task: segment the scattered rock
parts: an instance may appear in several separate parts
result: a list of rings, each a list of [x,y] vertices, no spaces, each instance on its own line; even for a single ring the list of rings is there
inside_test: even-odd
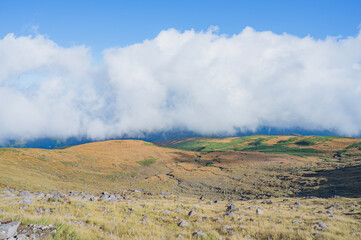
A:
[[[31,198],[28,196],[27,196],[21,200],[15,203],[20,204],[32,204]]]
[[[161,212],[164,214],[170,214],[171,212],[172,211],[166,210]]]
[[[256,208],[256,214],[260,215],[263,214],[263,210],[258,208],[257,210]]]
[[[12,223],[2,224],[0,226],[0,239],[5,239],[13,237],[17,232],[18,227],[20,226],[20,222],[10,222]]]
[[[234,229],[229,228],[229,229],[226,230],[229,235],[230,233],[230,235],[234,233]]]
[[[235,208],[235,207],[234,203],[233,203],[229,205],[226,210],[227,212],[236,211],[239,209]]]
[[[327,224],[326,224],[322,222],[318,222],[316,223],[318,226],[319,227],[322,229],[328,228]]]
[[[189,225],[189,223],[187,221],[183,220],[181,220],[178,224],[179,227],[188,227]]]
[[[193,210],[191,210],[188,214],[189,218],[190,217],[195,215],[195,211]]]
[[[205,236],[205,233],[204,233],[200,231],[195,231],[195,233],[194,231],[192,235],[195,237],[198,237]]]
[[[323,235],[319,233],[313,233],[312,235],[318,238],[323,238]]]

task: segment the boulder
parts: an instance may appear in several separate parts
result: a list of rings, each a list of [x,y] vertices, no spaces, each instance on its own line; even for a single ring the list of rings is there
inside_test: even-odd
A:
[[[12,223],[2,224],[0,226],[0,239],[5,239],[13,237],[17,232],[18,227],[20,226],[20,222],[10,222]]]

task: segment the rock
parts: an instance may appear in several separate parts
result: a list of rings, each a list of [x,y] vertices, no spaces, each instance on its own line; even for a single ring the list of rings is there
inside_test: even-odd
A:
[[[270,200],[266,200],[260,203],[264,204],[272,204],[274,203]]]
[[[148,218],[144,218],[141,222],[141,224],[146,224],[150,221],[149,220]]]
[[[263,210],[258,208],[257,210],[256,208],[256,214],[260,215],[263,214]]]
[[[177,238],[184,238],[182,234],[178,234]]]
[[[13,237],[17,232],[18,227],[20,226],[20,222],[10,222],[12,223],[2,224],[0,226],[0,239],[5,239]]]
[[[31,198],[28,196],[26,197],[21,200],[15,203],[20,204],[32,204]]]
[[[30,207],[28,206],[22,206],[24,207],[20,207],[20,209],[25,210],[26,210]]]
[[[235,207],[234,203],[233,203],[229,205],[226,210],[227,212],[236,211],[239,209],[235,208]]]
[[[239,217],[241,216],[235,213],[232,213],[228,212],[224,215],[226,216],[233,217]]]
[[[17,195],[20,196],[31,196],[31,195],[30,191],[22,191]]]
[[[218,218],[214,221],[221,223],[225,222],[224,221],[223,219],[219,218]]]
[[[234,233],[234,229],[229,228],[226,230],[228,234],[233,234]]]
[[[16,236],[16,240],[28,240],[29,238],[24,234],[20,234]]]
[[[314,228],[315,230],[322,231],[324,229],[322,228],[321,227],[316,225]]]
[[[322,222],[317,222],[318,226],[323,229],[326,228],[328,228],[327,224],[326,224]]]
[[[188,214],[189,218],[190,217],[195,215],[195,211],[191,210]]]
[[[200,200],[204,201],[202,200],[205,200],[205,198],[206,197],[202,196],[201,195]]]
[[[216,203],[216,204],[221,202],[219,200],[215,200],[214,203]]]
[[[172,211],[166,210],[161,212],[164,214],[170,214],[171,212]]]
[[[295,204],[293,205],[300,206],[301,206],[301,203],[299,202],[295,202]]]
[[[319,233],[313,233],[312,235],[318,238],[323,238],[323,235]]]
[[[205,236],[205,234],[203,232],[199,231],[195,231],[195,233],[194,231],[192,235],[195,237],[198,237]]]
[[[178,224],[179,227],[188,227],[189,225],[189,223],[187,221],[181,220]]]

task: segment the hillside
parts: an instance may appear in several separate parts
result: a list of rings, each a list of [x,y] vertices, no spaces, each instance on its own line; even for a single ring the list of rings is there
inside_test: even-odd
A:
[[[209,232],[205,239],[217,239],[222,236],[232,239],[241,239],[247,235],[255,239],[315,239],[310,233],[316,221],[324,221],[333,226],[331,230],[321,231],[328,239],[358,239],[349,235],[350,231],[360,237],[359,225],[355,223],[360,219],[361,179],[361,139],[353,138],[309,136],[272,136],[259,135],[239,138],[212,139],[208,138],[195,138],[161,143],[162,146],[147,142],[135,140],[118,140],[89,143],[62,149],[47,150],[43,149],[9,148],[0,148],[0,190],[5,192],[0,198],[0,218],[12,218],[23,222],[55,224],[63,230],[52,236],[56,239],[95,239],[144,238],[149,230],[153,236],[149,239],[160,239],[160,234],[167,235],[174,231],[192,239],[192,233],[198,229]],[[293,217],[288,209],[300,210],[292,206],[300,201],[306,207],[300,207],[307,217],[303,220],[304,228],[293,224],[272,230],[272,224],[279,222],[290,222]],[[248,230],[241,230],[233,218],[224,218],[220,214],[233,201],[244,214],[242,225]],[[334,212],[342,222],[344,230],[340,230],[335,222],[326,215],[312,215],[321,205],[330,205],[328,198],[332,200],[333,204],[344,207],[335,207]],[[25,213],[6,201],[20,201],[23,190],[29,190],[35,202],[29,205],[31,209]],[[128,228],[117,228],[109,226],[113,220],[108,219],[107,211],[129,223]],[[81,208],[71,206],[64,208],[67,201],[82,203],[84,198],[90,194],[96,201],[85,203],[87,207]],[[109,192],[119,196],[113,199],[114,203],[103,202],[100,192]],[[54,209],[51,215],[36,215],[38,207]],[[179,231],[178,223],[181,219],[190,222],[190,226]],[[254,215],[254,208],[262,208],[265,212],[264,216]],[[130,207],[135,209],[134,217],[123,215]],[[197,218],[183,216],[193,209],[197,212]],[[148,217],[152,230],[145,224],[138,224]],[[131,231],[133,225],[142,230],[136,234]],[[230,225],[233,232],[223,229],[222,225]],[[81,221],[80,232],[71,227],[78,226],[77,222]],[[284,205],[282,198],[289,198],[291,202]],[[224,202],[211,207],[214,200]],[[175,207],[183,209],[179,214],[174,212]],[[270,223],[267,217],[278,215]],[[260,227],[267,222],[269,227],[264,230]],[[60,202],[59,206],[53,206],[52,201]],[[39,191],[50,197],[38,196]],[[108,209],[100,212],[96,209],[104,207]],[[94,214],[94,217],[87,217],[86,212]],[[219,216],[226,224],[220,224]],[[258,227],[252,225],[252,221],[256,221]],[[202,196],[207,201],[197,200]],[[99,226],[103,226],[103,230],[99,232]],[[71,215],[64,218],[66,212]],[[218,222],[213,229],[214,221]],[[237,217],[241,213],[236,210]],[[336,195],[342,198],[332,198]],[[112,232],[112,236],[105,232]]]

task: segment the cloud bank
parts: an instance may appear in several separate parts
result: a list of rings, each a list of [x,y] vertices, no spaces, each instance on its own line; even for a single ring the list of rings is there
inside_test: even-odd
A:
[[[0,40],[0,140],[81,136],[94,139],[120,137],[124,135],[135,136],[145,133],[178,129],[193,131],[200,134],[232,134],[238,131],[254,131],[263,126],[278,128],[301,128],[309,130],[328,130],[343,135],[361,135],[361,35],[345,38],[329,37],[324,40],[316,40],[311,37],[301,38],[286,34],[279,35],[271,32],[258,32],[247,26],[241,33],[231,36],[222,35],[212,30],[197,32],[193,30],[182,32],[172,29],[161,31],[156,38],[128,46],[105,49],[100,65],[94,64],[88,48],[81,46],[64,48],[42,35],[17,37],[10,33]]]

